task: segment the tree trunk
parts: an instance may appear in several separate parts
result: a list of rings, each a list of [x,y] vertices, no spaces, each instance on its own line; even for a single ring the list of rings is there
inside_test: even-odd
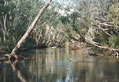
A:
[[[6,37],[8,33],[7,32],[7,28],[6,24],[7,20],[6,22],[7,18],[7,17],[6,13],[3,17],[3,37],[4,43],[6,41]]]
[[[12,56],[16,55],[16,51],[20,48],[25,41],[26,39],[32,31],[34,28],[36,24],[40,18],[41,16],[50,4],[51,0],[38,12],[38,14],[37,15],[31,24],[28,28],[24,35],[22,37],[18,42],[17,44],[13,49],[10,55]]]

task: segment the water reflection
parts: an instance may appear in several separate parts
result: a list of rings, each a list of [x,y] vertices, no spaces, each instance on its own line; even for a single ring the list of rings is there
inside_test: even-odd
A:
[[[19,79],[21,82],[27,82],[28,77],[27,76],[28,74],[24,65],[20,60],[20,62],[17,60],[13,62],[9,61],[6,63],[10,64],[11,67],[14,73]]]
[[[51,49],[40,50],[36,50],[33,55],[34,57],[33,59],[29,59],[20,61],[11,62],[7,62],[7,64],[4,62],[0,62],[0,82],[102,82],[119,82],[119,60],[118,60],[114,58],[106,58],[92,57],[88,56],[88,51],[85,49],[80,50],[75,52],[70,50],[64,49],[53,49],[49,48]],[[27,55],[29,54],[25,54],[23,55]]]
[[[24,61],[19,61],[17,60],[13,62],[9,61],[4,62],[0,62],[0,68],[1,66],[0,72],[1,76],[0,77],[0,82],[27,82],[28,76],[27,78],[28,74],[27,71],[23,62]]]

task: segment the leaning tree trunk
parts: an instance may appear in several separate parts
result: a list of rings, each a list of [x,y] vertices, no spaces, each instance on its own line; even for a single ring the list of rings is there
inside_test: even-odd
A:
[[[11,56],[15,56],[16,55],[16,51],[20,48],[25,41],[26,39],[32,31],[34,28],[36,24],[40,18],[41,16],[50,4],[51,0],[38,12],[38,14],[37,15],[31,24],[28,28],[24,35],[22,37],[18,42],[17,44],[13,49],[10,55]]]

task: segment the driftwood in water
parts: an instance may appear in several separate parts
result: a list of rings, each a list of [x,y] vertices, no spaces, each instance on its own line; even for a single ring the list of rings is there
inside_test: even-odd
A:
[[[105,46],[100,46],[98,43],[88,39],[85,39],[85,42],[88,43],[88,44],[93,46],[99,48],[107,50],[115,51],[119,51],[119,49],[112,48]]]
[[[119,52],[119,49],[111,48],[107,46],[102,46],[99,43],[95,42],[96,41],[91,40],[82,36],[81,39],[83,39],[83,40],[81,40],[81,42],[83,42],[86,43],[92,46],[103,50],[109,50],[109,51],[112,51],[113,53],[115,53],[116,56],[118,56],[119,55],[118,52]],[[76,39],[72,38],[72,39],[77,41]],[[80,40],[79,41],[80,41]]]
[[[14,56],[15,58],[19,57],[16,55],[16,52],[22,45],[25,41],[26,39],[32,31],[34,28],[36,24],[40,18],[41,16],[50,4],[51,0],[38,12],[38,14],[37,15],[31,24],[28,28],[24,35],[22,37],[18,42],[16,46],[14,47],[11,53],[9,58],[10,58]]]

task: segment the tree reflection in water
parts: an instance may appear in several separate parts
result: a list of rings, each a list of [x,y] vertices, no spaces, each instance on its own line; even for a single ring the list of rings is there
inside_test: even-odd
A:
[[[22,82],[27,82],[27,78],[28,78],[26,74],[28,74],[25,72],[27,72],[23,63],[18,61],[19,60],[15,60],[14,62],[9,61],[8,63],[10,64],[12,69],[13,69],[13,71]]]
[[[14,62],[8,61],[4,62],[0,62],[0,67],[1,67],[0,71],[1,73],[0,74],[3,76],[0,76],[0,82],[29,82],[27,81],[28,79],[28,72],[26,68],[25,67],[24,63],[21,61],[15,60]]]
[[[45,49],[43,50],[37,50],[37,52],[34,52],[32,55],[34,59],[23,60],[19,61],[18,60],[13,62],[0,62],[0,82],[119,82],[119,60],[114,58],[105,58],[85,56],[85,52],[87,52],[83,50],[77,51],[77,53],[74,52],[69,50],[69,51],[64,50],[66,49]],[[25,54],[28,55],[28,54],[29,53]]]

